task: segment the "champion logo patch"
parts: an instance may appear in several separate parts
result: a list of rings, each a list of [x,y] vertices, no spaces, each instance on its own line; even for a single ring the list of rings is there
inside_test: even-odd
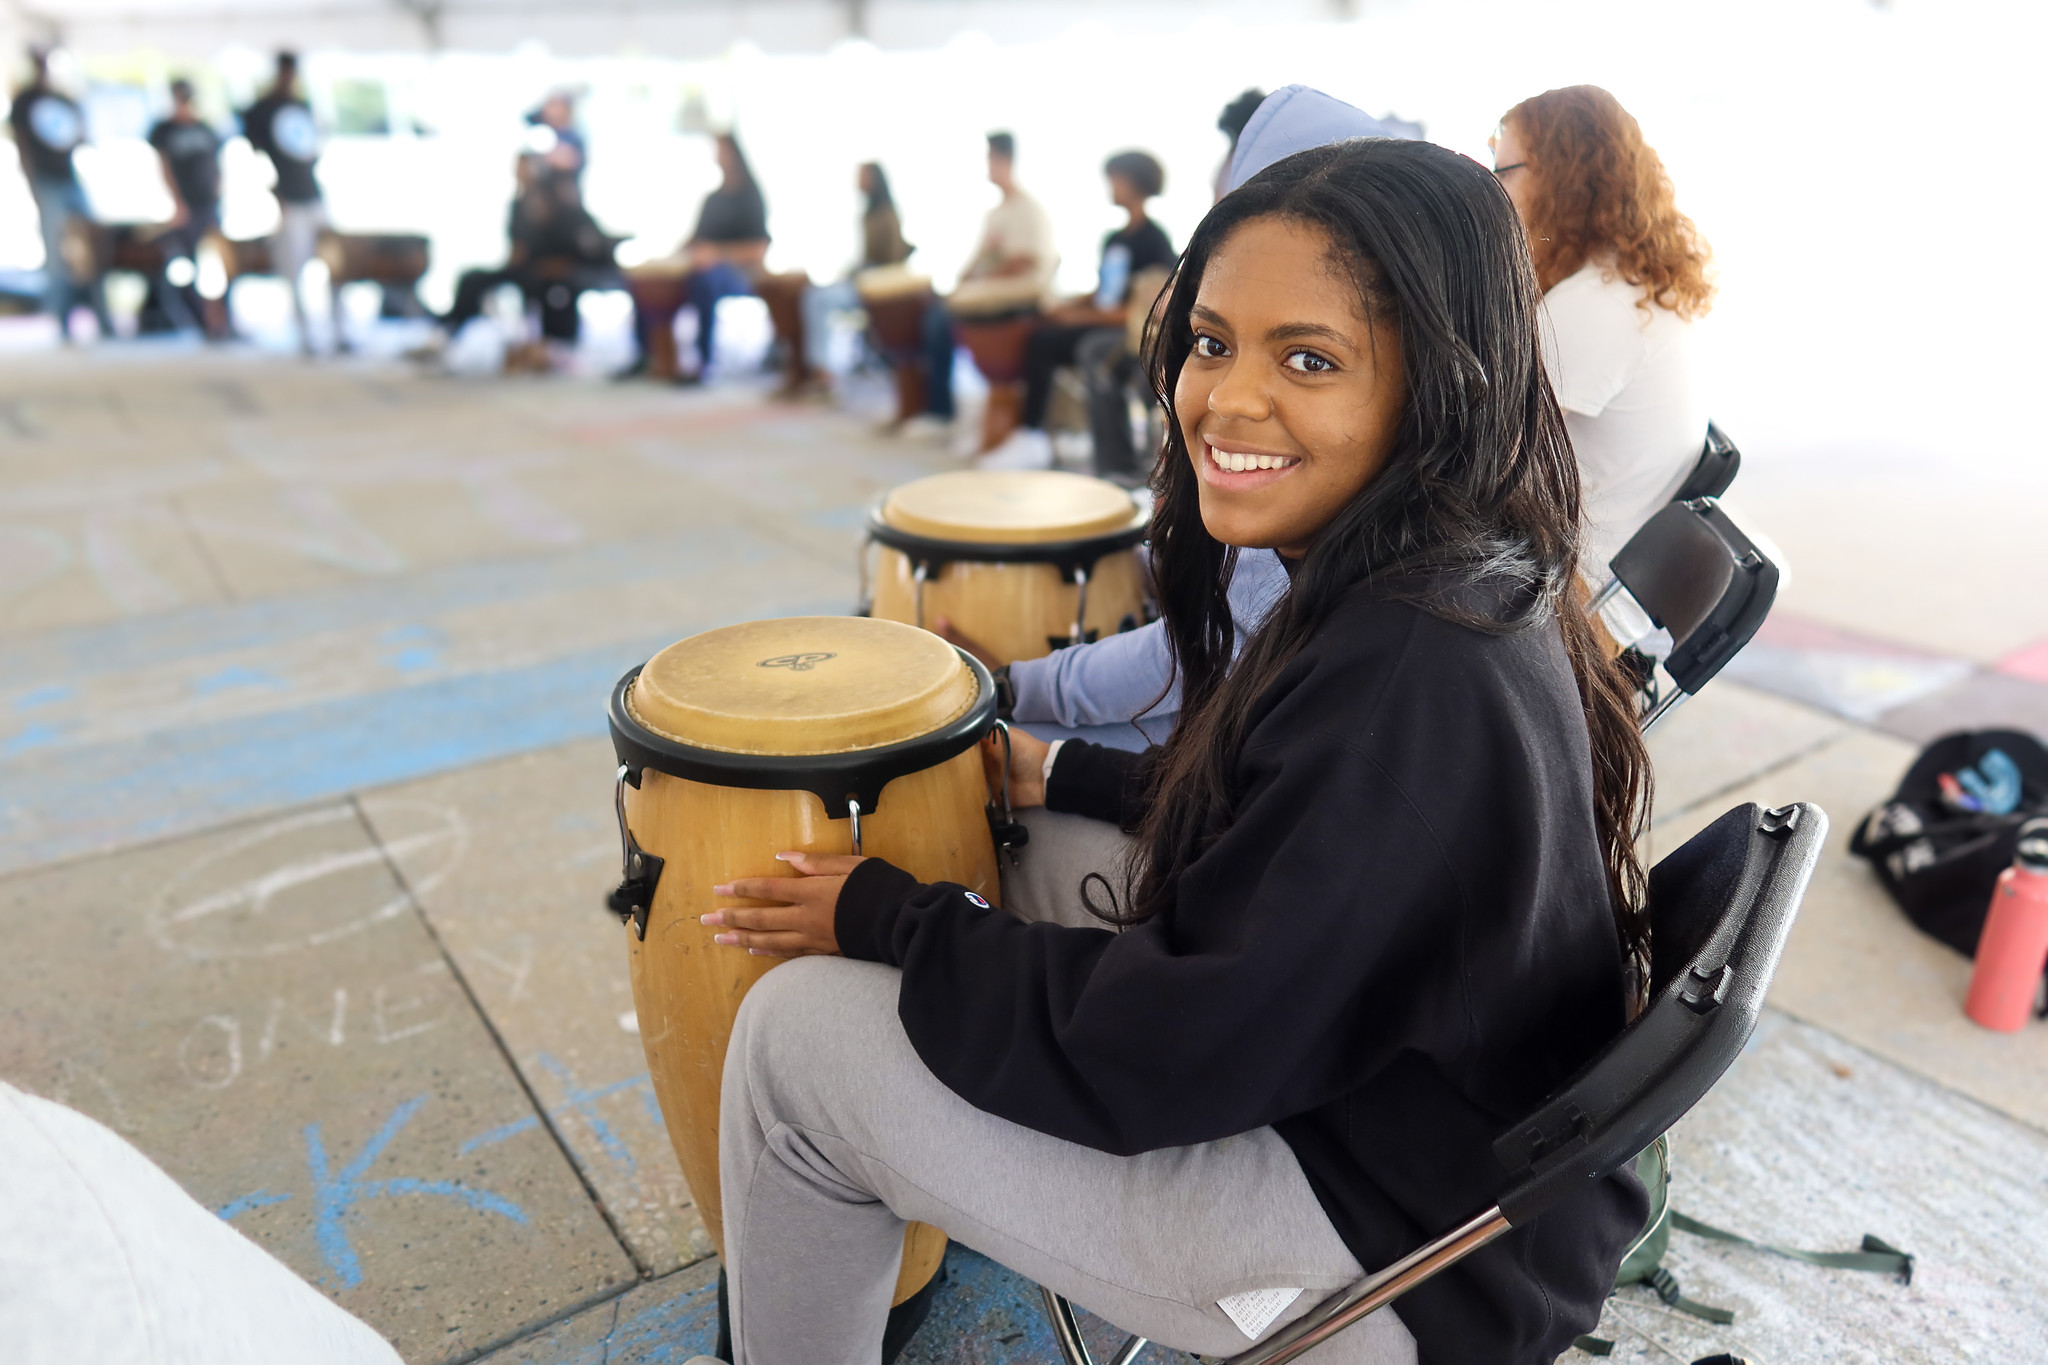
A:
[[[991,908],[989,901],[976,893],[969,891],[964,894],[968,902],[980,908]]]

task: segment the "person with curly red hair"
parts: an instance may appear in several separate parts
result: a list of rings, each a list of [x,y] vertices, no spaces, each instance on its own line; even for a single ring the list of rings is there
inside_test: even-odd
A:
[[[1711,307],[1710,249],[1691,219],[1677,209],[1672,181],[1635,120],[1610,93],[1595,86],[1548,90],[1509,109],[1491,143],[1499,177],[1525,227],[1544,304],[1550,377],[1580,464],[1586,527],[1585,565],[1593,576],[1678,489],[1701,455],[1709,419],[1693,353],[1693,325]]]

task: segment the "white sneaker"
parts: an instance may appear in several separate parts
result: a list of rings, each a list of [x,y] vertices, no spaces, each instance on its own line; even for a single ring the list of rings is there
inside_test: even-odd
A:
[[[987,470],[1037,470],[1053,468],[1055,462],[1053,445],[1050,436],[1045,431],[1019,427],[999,446],[978,458],[975,463],[977,468]]]
[[[929,413],[920,413],[909,418],[894,429],[896,434],[908,439],[931,443],[943,443],[951,437],[953,422]]]

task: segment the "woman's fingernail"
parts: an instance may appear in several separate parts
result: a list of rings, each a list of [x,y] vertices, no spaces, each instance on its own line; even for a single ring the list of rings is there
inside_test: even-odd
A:
[[[776,860],[788,863],[792,863],[803,855],[799,851],[791,851],[787,852],[782,852],[775,855]]]
[[[724,896],[731,896],[734,894],[730,884],[724,884],[720,885],[716,885],[711,889],[715,895]]]
[[[737,946],[739,941],[736,931],[714,935],[714,942],[721,945],[732,946]]]
[[[713,911],[700,916],[700,923],[707,926],[721,926],[725,923],[722,912]]]

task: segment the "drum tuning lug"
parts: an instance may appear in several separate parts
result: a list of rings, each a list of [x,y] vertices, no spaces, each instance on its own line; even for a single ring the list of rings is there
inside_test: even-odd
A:
[[[627,825],[624,796],[624,790],[629,780],[629,767],[623,764],[618,769],[615,787],[615,808],[622,845],[622,881],[607,897],[607,909],[633,925],[639,941],[644,941],[651,904],[664,864],[663,858],[643,852]]]
[[[1029,830],[1014,819],[1010,801],[1010,787],[1013,750],[1010,723],[999,718],[994,722],[993,731],[1001,737],[1004,755],[999,789],[987,812],[994,844],[1008,855],[1012,868],[1020,865],[1016,850],[1028,842]]]
[[[992,807],[988,812],[992,838],[997,848],[1006,853],[1012,867],[1019,866],[1020,860],[1016,850],[1028,844],[1030,830],[1022,824],[1000,816]]]

